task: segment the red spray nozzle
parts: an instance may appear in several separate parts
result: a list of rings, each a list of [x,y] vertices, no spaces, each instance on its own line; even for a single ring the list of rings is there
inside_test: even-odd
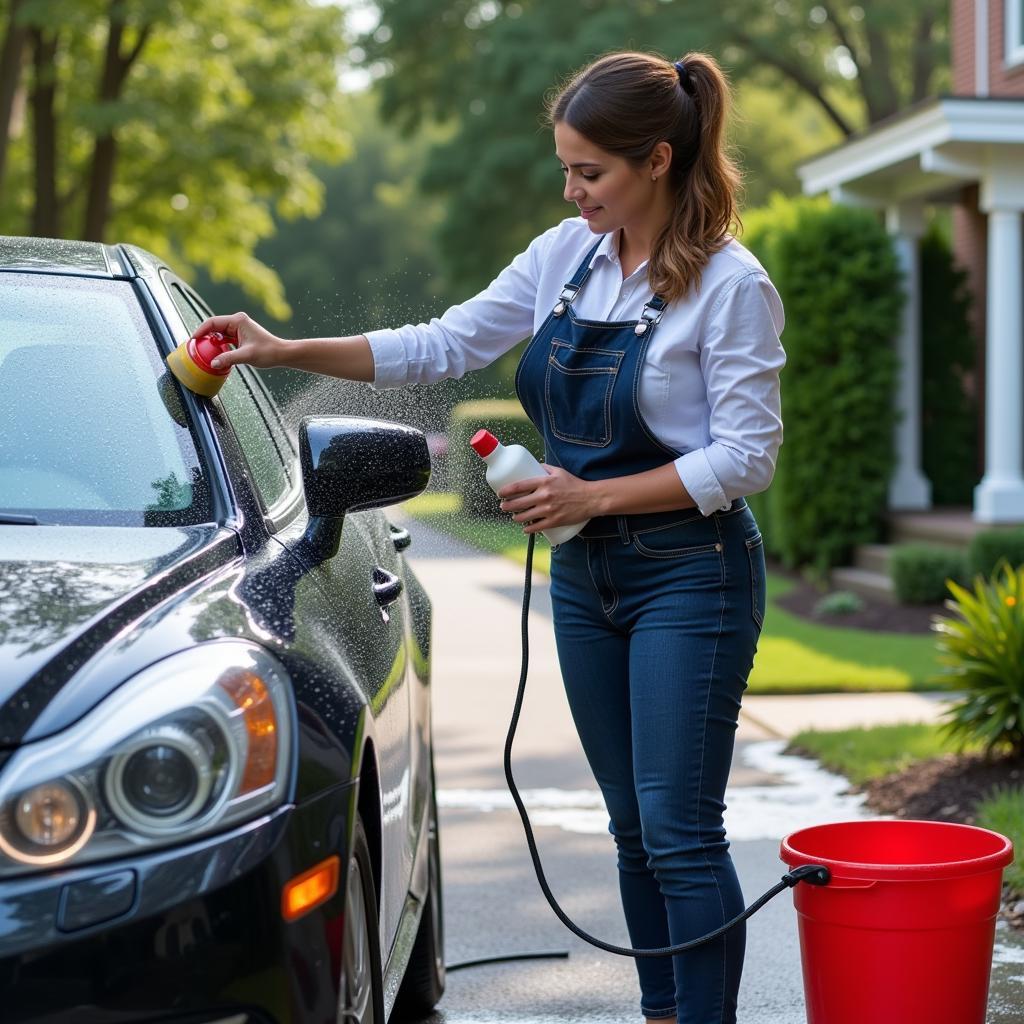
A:
[[[473,436],[470,441],[470,445],[481,457],[485,457],[491,454],[499,444],[498,440],[495,436],[485,429],[479,429]]]

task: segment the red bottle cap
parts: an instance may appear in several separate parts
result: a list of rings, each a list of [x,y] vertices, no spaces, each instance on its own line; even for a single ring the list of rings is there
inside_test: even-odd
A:
[[[499,443],[495,436],[485,429],[481,429],[476,432],[471,439],[470,444],[480,457],[485,457],[493,452]]]
[[[201,370],[209,374],[220,376],[227,376],[230,371],[230,366],[222,368],[214,368],[211,361],[219,355],[234,348],[234,343],[229,341],[222,332],[211,332],[188,342],[188,354]]]

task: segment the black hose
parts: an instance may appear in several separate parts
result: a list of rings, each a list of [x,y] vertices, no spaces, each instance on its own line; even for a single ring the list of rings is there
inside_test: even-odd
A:
[[[778,894],[802,881],[817,885],[826,885],[831,877],[827,867],[820,865],[803,865],[784,875],[780,882],[739,915],[707,935],[677,945],[655,949],[636,949],[618,946],[602,941],[579,928],[561,909],[550,890],[545,877],[527,813],[513,778],[511,764],[512,745],[522,706],[528,669],[528,616],[532,584],[532,566],[535,535],[530,533],[528,540],[522,616],[522,665],[518,691],[504,750],[504,766],[507,783],[522,820],[532,860],[541,889],[556,915],[568,929],[587,942],[610,953],[633,957],[660,957],[676,955],[712,941],[752,915]],[[518,954],[496,958],[503,960],[519,959]],[[527,954],[523,956],[533,958],[536,954]]]
[[[558,958],[564,959],[569,957],[569,950],[559,950],[557,951],[539,951],[497,955],[457,962],[453,964],[446,964],[446,971],[450,972],[466,968],[493,963],[535,959]]]

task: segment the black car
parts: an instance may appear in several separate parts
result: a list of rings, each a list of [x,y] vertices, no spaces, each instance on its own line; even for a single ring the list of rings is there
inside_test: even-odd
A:
[[[198,295],[155,256],[135,246],[0,237],[0,1018],[5,1022],[235,1024],[372,1021],[427,1013],[444,987],[440,874],[430,717],[430,603],[401,554],[411,539],[379,510],[422,491],[431,471],[424,436],[410,427],[361,418],[307,418],[293,439],[258,373],[237,366],[214,399],[197,398],[167,374],[164,359],[211,312]]]

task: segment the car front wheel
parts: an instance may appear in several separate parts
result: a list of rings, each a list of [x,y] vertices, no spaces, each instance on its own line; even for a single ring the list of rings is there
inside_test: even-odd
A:
[[[362,820],[357,816],[347,874],[340,998],[337,1020],[338,1024],[384,1024],[383,989],[376,896],[368,846]]]

